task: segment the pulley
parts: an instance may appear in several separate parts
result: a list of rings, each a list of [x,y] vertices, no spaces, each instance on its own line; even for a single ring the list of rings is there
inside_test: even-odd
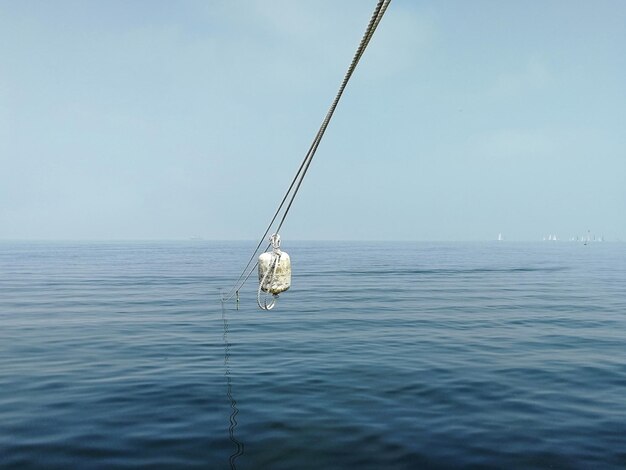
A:
[[[280,236],[274,233],[269,239],[272,246],[272,251],[265,252],[260,255],[258,259],[258,266],[259,286],[257,294],[257,302],[259,307],[264,310],[269,310],[273,308],[278,298],[279,294],[289,289],[291,284],[291,265],[289,255],[285,252],[280,250]],[[267,300],[268,294],[271,294],[273,298],[268,304]],[[265,299],[261,300],[261,292],[266,293]]]

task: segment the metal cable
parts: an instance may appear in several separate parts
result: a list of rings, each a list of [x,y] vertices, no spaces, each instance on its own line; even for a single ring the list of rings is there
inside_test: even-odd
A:
[[[289,197],[288,204],[282,216],[275,232],[279,232],[292,205],[319,145],[329,123],[348,83],[385,12],[391,0],[379,0],[371,17],[365,32],[337,93],[312,143],[289,186],[280,204],[250,258],[236,282],[227,295],[221,298],[223,302],[230,300],[243,286],[257,266],[258,262],[250,268],[252,262],[258,254],[259,250],[286,202]],[[270,243],[265,251],[269,250]]]
[[[369,43],[377,27],[391,0],[380,0],[370,20],[369,24],[343,80],[338,92],[318,132],[310,151],[310,156],[307,154],[306,164],[293,193],[286,209],[276,230],[278,234],[294,201],[295,197],[306,174],[323,136],[330,121],[348,83],[362,56],[365,49]]]

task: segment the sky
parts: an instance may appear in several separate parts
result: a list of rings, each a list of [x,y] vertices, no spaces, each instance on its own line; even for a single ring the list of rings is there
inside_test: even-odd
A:
[[[0,239],[91,240],[182,239],[254,240],[261,236],[312,141],[344,75],[376,2],[372,0],[248,0],[180,1],[0,0]],[[591,233],[609,240],[626,240],[626,1],[444,1],[393,0],[340,102],[282,231],[282,240],[494,240],[500,232],[505,240],[539,240],[551,233],[562,239]]]

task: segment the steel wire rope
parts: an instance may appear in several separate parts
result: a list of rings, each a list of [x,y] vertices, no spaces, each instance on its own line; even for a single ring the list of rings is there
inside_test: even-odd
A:
[[[292,195],[277,228],[277,234],[280,230],[293,203],[323,136],[347,85],[387,8],[392,0],[379,0],[373,12],[365,32],[337,93],[312,143],[289,186],[281,202],[244,269],[231,289],[226,296],[222,297],[222,302],[228,301],[243,287],[258,264],[258,260],[250,269],[251,264],[281,211],[290,194]],[[271,247],[269,243],[265,251]]]
[[[391,0],[380,0],[372,16],[369,24],[359,46],[344,78],[337,94],[325,118],[312,146],[312,150],[301,176],[276,231],[279,232],[294,201],[295,197],[306,174],[323,136],[330,121],[348,83],[376,29]]]
[[[245,274],[271,228],[293,188],[297,181],[296,189],[294,191],[276,232],[280,230],[290,209],[319,144],[322,138],[339,101],[362,55],[387,8],[391,0],[380,0],[377,5],[371,18],[367,28],[338,92],[314,140],[271,221],[246,266],[233,287],[222,301],[227,301],[231,299],[239,289],[241,289],[256,267],[256,262],[240,284],[242,278]]]

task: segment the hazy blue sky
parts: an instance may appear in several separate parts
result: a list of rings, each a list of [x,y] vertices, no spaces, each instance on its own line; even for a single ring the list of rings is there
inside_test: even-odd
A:
[[[375,0],[255,1],[64,1],[0,0],[0,239],[158,239],[162,238],[255,239],[260,236],[313,138],[351,58],[373,8]],[[425,1],[393,0],[337,111],[282,232],[283,239],[450,240],[494,239],[500,231],[506,239],[534,240],[553,233],[564,239],[590,231],[611,240],[626,238],[626,1]]]

